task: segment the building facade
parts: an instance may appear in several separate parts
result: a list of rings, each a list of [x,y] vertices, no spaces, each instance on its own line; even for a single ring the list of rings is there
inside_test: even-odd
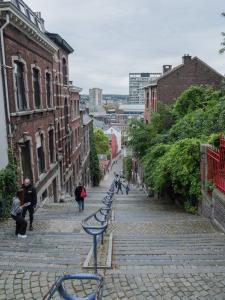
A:
[[[180,96],[182,92],[183,92],[192,85],[208,85],[217,88],[221,88],[221,83],[224,78],[223,76],[204,62],[197,57],[192,58],[190,55],[184,55],[182,58],[182,64],[174,68],[170,65],[163,66],[163,75],[153,82],[150,83],[144,87],[145,95],[145,121],[148,123],[150,120],[151,112],[157,110],[157,102],[158,100],[165,104],[169,105],[175,102],[176,98]]]
[[[74,186],[77,186],[81,180],[80,175],[81,156],[82,140],[81,114],[80,113],[80,93],[82,89],[73,85],[71,81],[70,83],[70,89],[69,87],[70,95],[70,109],[71,123],[70,121],[71,127],[72,136],[71,143],[71,160],[73,173],[73,177],[72,181]]]
[[[81,153],[80,168],[81,166],[80,173],[80,178],[83,185],[88,186],[90,183],[90,150],[91,152],[90,145],[90,132],[93,125],[93,121],[86,111],[82,111],[81,116]]]
[[[40,13],[34,13],[22,0],[0,1],[1,46],[0,57],[1,67],[0,88],[1,105],[3,105],[1,111],[1,128],[2,140],[6,140],[5,146],[1,149],[5,154],[8,147],[12,150],[14,155],[18,162],[19,176],[18,181],[20,185],[26,177],[30,178],[36,187],[38,202],[48,199],[56,202],[67,193],[72,195],[75,186],[83,175],[82,170],[82,159],[81,155],[83,135],[79,104],[80,99],[79,92],[82,90],[69,84],[69,66],[68,57],[74,50],[59,34],[46,32]],[[85,148],[86,154],[89,150],[86,144]],[[88,174],[88,166],[86,170]]]
[[[155,79],[161,75],[161,73],[130,73],[129,76],[129,104],[144,104],[144,93],[143,86]]]
[[[91,112],[96,112],[98,111],[98,107],[102,105],[102,89],[98,88],[91,88],[93,89],[89,89],[89,108]]]

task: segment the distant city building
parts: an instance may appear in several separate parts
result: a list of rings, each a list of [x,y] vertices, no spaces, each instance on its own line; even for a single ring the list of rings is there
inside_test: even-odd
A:
[[[102,89],[96,88],[91,88],[93,89],[89,89],[89,105],[90,111],[96,112],[97,110],[98,112],[98,107],[102,105]]]
[[[130,73],[129,76],[129,103],[132,104],[144,104],[144,93],[143,86],[160,76],[161,76],[161,73]]]

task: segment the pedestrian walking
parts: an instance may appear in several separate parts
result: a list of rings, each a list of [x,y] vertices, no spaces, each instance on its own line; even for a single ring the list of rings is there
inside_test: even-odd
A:
[[[116,189],[118,186],[119,176],[120,175],[116,174],[114,180]]]
[[[23,199],[23,203],[27,205],[23,209],[22,215],[24,219],[25,218],[27,210],[29,213],[29,230],[32,231],[33,229],[33,219],[34,211],[36,207],[37,203],[37,197],[36,190],[31,181],[28,177],[24,180],[23,189],[24,195]],[[28,205],[25,203],[31,203]]]
[[[125,188],[127,196],[128,195],[130,190],[128,182]]]
[[[81,181],[77,187],[76,186],[75,193],[75,198],[78,203],[79,207],[79,210],[80,212],[84,210],[84,200],[87,196],[87,193],[85,188],[82,184]]]
[[[27,222],[22,215],[23,209],[30,203],[26,203],[22,204],[23,202],[23,189],[21,189],[16,192],[16,196],[14,197],[11,211],[11,215],[12,219],[16,221],[16,225],[15,234],[18,238],[26,238],[27,236],[26,237]]]
[[[123,194],[122,185],[124,188],[124,186],[119,178],[117,186],[117,195],[120,190],[121,192],[121,194]]]

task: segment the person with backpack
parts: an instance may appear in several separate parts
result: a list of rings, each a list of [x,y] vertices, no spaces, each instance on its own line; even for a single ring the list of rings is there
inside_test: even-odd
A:
[[[23,210],[26,206],[30,204],[31,203],[26,203],[22,204],[23,202],[23,190],[21,189],[16,192],[16,196],[14,197],[11,211],[11,215],[12,219],[16,221],[16,225],[15,234],[18,238],[24,238],[28,237],[26,235],[27,222],[22,215]]]
[[[79,212],[83,211],[84,209],[84,198],[88,197],[87,196],[87,193],[85,187],[81,184],[83,183],[78,183],[80,184],[76,187],[75,192],[75,198],[79,206]]]

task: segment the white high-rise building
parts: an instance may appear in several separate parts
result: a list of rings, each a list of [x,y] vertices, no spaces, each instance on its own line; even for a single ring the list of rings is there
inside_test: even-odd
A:
[[[132,104],[144,104],[144,91],[143,87],[151,81],[156,79],[157,77],[161,76],[161,73],[130,73],[129,76],[129,103]]]
[[[97,110],[98,112],[98,107],[102,105],[102,89],[98,88],[91,88],[93,89],[89,89],[89,107],[90,111],[96,112]]]

